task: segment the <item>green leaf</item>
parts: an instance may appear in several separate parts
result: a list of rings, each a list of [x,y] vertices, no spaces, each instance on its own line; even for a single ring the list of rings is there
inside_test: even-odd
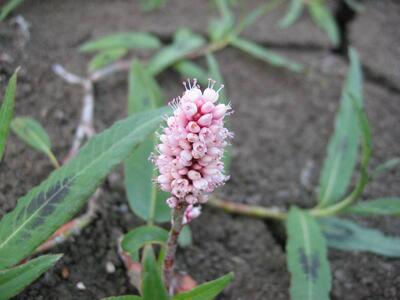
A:
[[[234,276],[232,272],[217,279],[200,285],[188,292],[181,293],[172,298],[174,300],[212,300],[223,291],[226,286],[230,284]]]
[[[320,223],[323,233],[327,241],[328,246],[337,249],[349,251],[365,251],[392,257],[400,257],[400,238],[387,236],[378,230],[360,226],[356,223],[348,220],[336,218],[321,218]]]
[[[338,27],[334,18],[324,2],[322,3],[315,1],[310,3],[309,4],[309,11],[314,22],[325,31],[332,43],[336,46],[339,44],[339,32]]]
[[[400,215],[400,198],[396,197],[391,197],[387,198],[381,198],[360,202],[349,207],[346,210],[347,213],[362,215]]]
[[[161,245],[165,244],[168,238],[168,231],[162,228],[155,226],[143,226],[133,229],[128,233],[124,235],[123,239],[121,244],[124,251],[129,253],[133,257],[138,257],[138,251],[147,244],[161,244]]]
[[[27,262],[12,268],[3,270],[0,271],[0,300],[5,300],[10,298],[16,295],[45,272],[57,262],[63,255],[44,255],[37,258],[30,260]]]
[[[304,4],[305,4],[304,0],[291,0],[289,7],[284,17],[280,20],[279,25],[282,28],[286,28],[290,26],[296,22],[299,18],[301,15],[304,8]]]
[[[142,286],[143,300],[166,300],[170,299],[164,286],[160,272],[160,271],[156,262],[154,254],[151,246],[146,246],[144,249],[144,253],[142,261],[143,270],[141,275],[142,281]]]
[[[3,102],[0,109],[0,162],[4,153],[7,140],[9,132],[10,123],[13,115],[15,103],[15,96],[17,81],[17,72],[14,72],[8,83],[5,93]]]
[[[374,178],[385,172],[390,170],[400,165],[400,158],[393,158],[377,166],[374,170],[371,175],[372,178]]]
[[[116,296],[104,298],[101,300],[139,300],[143,299],[139,296],[133,295],[126,295],[122,296]]]
[[[27,194],[18,200],[16,208],[11,212],[5,215],[0,222],[0,269],[16,264],[28,255],[52,235],[60,226],[64,224],[79,211],[110,171],[123,160],[127,158],[138,145],[151,133],[156,129],[161,120],[161,115],[167,112],[165,107],[154,111],[138,114],[121,121],[116,122],[111,128],[93,137],[81,150],[78,154],[65,165],[52,173],[49,177],[38,186],[34,188]]]
[[[124,177],[125,187],[130,206],[134,213],[145,220],[163,222],[169,220],[170,216],[170,210],[165,201],[168,196],[168,194],[159,190],[153,180],[157,174],[155,169],[149,158],[154,149],[157,142],[157,138],[155,134],[150,135],[124,163]],[[159,107],[162,103],[162,99],[161,90],[154,78],[148,73],[138,61],[133,61],[129,76],[129,84],[128,111],[130,115]]]
[[[99,69],[112,63],[116,61],[122,57],[127,53],[127,49],[123,48],[116,48],[114,49],[104,50],[95,55],[90,61],[88,65],[89,71],[93,71]]]
[[[113,49],[117,48],[136,49],[143,49],[147,50],[156,49],[160,47],[161,43],[157,37],[151,34],[144,32],[126,32],[122,33],[117,33],[101,37],[97,39],[89,41],[85,43],[81,46],[79,50],[83,52],[93,52],[98,50]]]
[[[239,23],[235,30],[235,35],[239,35],[242,31],[254,24],[258,18],[270,11],[274,9],[276,6],[280,4],[280,0],[275,0],[273,1],[269,1],[266,3],[259,6],[245,16]]]
[[[194,33],[188,29],[179,29],[174,36],[174,40],[172,44],[164,47],[158,52],[154,56],[149,63],[148,68],[150,74],[155,75],[160,73],[167,68],[183,58],[192,51],[200,47],[206,43],[203,37],[199,35]]]
[[[140,9],[143,11],[148,12],[156,9],[160,9],[162,7],[166,4],[167,0],[140,0]]]
[[[325,240],[315,219],[305,212],[293,206],[289,212],[287,222],[287,229],[288,239],[286,248],[287,252],[287,262],[289,270],[291,274],[291,281],[290,294],[292,300],[302,300],[306,299],[313,300],[318,300],[329,299],[329,294],[331,287],[331,278],[329,264],[327,257],[327,252]]]
[[[338,201],[346,192],[356,165],[359,135],[358,123],[354,106],[353,101],[349,95],[353,95],[359,102],[357,106],[362,107],[362,77],[361,68],[358,56],[354,50],[350,50],[350,57],[351,64],[344,87],[343,87],[339,111],[336,116],[335,125],[335,130],[329,141],[327,153],[320,176],[320,189],[319,194],[320,206],[323,207]]]
[[[11,128],[14,133],[23,141],[37,151],[44,154],[48,156],[51,162],[58,168],[59,164],[57,160],[52,152],[51,147],[51,143],[50,138],[45,130],[40,123],[33,119],[29,117],[18,117],[13,119],[11,123]]]
[[[184,248],[185,247],[191,246],[193,242],[192,233],[191,229],[190,229],[189,225],[187,225],[183,227],[178,238],[178,242],[180,246]]]
[[[275,67],[282,67],[286,68],[291,71],[296,72],[300,72],[303,70],[303,66],[269,50],[257,44],[247,40],[240,38],[230,38],[230,44],[235,47],[246,53],[271,65]]]
[[[0,11],[0,22],[4,20],[9,14],[21,4],[24,0],[10,0],[5,4],[3,5]]]
[[[229,6],[229,1],[225,0],[216,0],[215,3],[217,6],[220,16],[220,18],[211,21],[209,24],[208,30],[211,41],[218,41],[224,38],[234,30],[235,20],[234,15]]]
[[[207,85],[209,76],[205,70],[196,64],[191,62],[187,60],[182,60],[177,63],[173,66],[175,70],[179,72],[180,74],[186,78],[196,78],[200,84],[205,85]]]

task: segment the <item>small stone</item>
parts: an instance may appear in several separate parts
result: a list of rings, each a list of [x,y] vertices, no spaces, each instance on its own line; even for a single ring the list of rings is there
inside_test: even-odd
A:
[[[76,284],[76,288],[80,290],[86,290],[86,287],[83,282],[79,282]]]
[[[63,267],[62,270],[61,274],[63,279],[67,279],[68,278],[70,273],[68,268],[67,267]]]
[[[116,269],[113,263],[109,261],[106,264],[106,272],[110,274],[114,273]]]

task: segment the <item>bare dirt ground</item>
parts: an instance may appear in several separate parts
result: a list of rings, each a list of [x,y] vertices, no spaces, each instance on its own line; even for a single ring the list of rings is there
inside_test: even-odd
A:
[[[287,30],[276,30],[276,22],[281,14],[277,12],[262,18],[246,36],[305,64],[308,70],[305,74],[295,74],[263,64],[232,49],[225,50],[217,55],[226,83],[227,92],[235,110],[230,123],[235,134],[231,180],[219,193],[234,201],[287,208],[292,204],[309,207],[315,203],[315,188],[340,96],[340,90],[347,67],[344,57],[333,53],[325,36],[305,16],[298,24]],[[0,54],[7,54],[12,61],[0,64],[0,93],[4,92],[5,82],[17,65],[21,67],[17,97],[16,115],[29,115],[39,120],[51,135],[57,157],[66,157],[80,112],[81,90],[64,83],[51,71],[51,65],[58,62],[77,74],[84,74],[88,57],[77,52],[78,45],[91,38],[117,31],[139,30],[152,32],[168,41],[176,27],[187,26],[203,33],[207,31],[207,20],[216,14],[207,1],[171,1],[163,10],[142,14],[133,1],[79,1],[44,0],[25,2],[17,11],[29,22],[31,37],[27,43],[11,23],[0,24]],[[205,207],[202,217],[193,222],[194,245],[178,252],[178,269],[186,271],[200,282],[213,279],[230,271],[235,271],[235,281],[218,299],[237,300],[288,299],[289,277],[285,262],[285,254],[277,225],[258,220],[229,215],[221,211]],[[122,173],[118,169],[105,185],[100,201],[101,208],[96,220],[77,237],[53,250],[65,254],[59,263],[15,299],[93,299],[136,292],[129,283],[123,266],[116,253],[116,241],[121,232],[126,232],[142,222],[129,211],[122,185]],[[367,114],[371,121],[374,137],[372,167],[400,153],[400,91],[398,62],[400,58],[398,29],[400,5],[394,1],[365,1],[365,11],[348,24],[349,43],[357,47],[366,66],[365,99]],[[332,251],[330,257],[333,279],[332,300],[400,299],[400,261],[371,254]],[[4,161],[0,166],[0,216],[12,209],[19,197],[48,176],[52,168],[47,160],[11,136]],[[99,132],[126,115],[127,88],[125,75],[119,74],[96,85],[95,127]],[[362,198],[400,195],[400,173],[397,169],[379,178],[368,187]],[[377,227],[386,233],[400,236],[400,220],[394,218],[362,219],[363,224]],[[158,78],[170,100],[180,92],[181,77],[169,70]],[[301,173],[306,167],[311,175],[308,181],[300,181]],[[116,267],[115,273],[108,274],[104,266],[111,261]],[[241,9],[248,10],[262,1],[247,1]],[[62,268],[69,268],[69,278],[62,278]],[[87,289],[77,290],[77,282],[83,282]]]

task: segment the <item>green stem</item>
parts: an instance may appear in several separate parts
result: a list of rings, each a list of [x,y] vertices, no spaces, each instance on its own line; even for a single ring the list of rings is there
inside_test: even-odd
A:
[[[213,207],[219,208],[227,212],[237,214],[253,217],[265,219],[272,219],[282,221],[286,219],[287,215],[286,213],[276,208],[265,208],[265,207],[249,205],[222,200],[215,197],[211,197],[208,201],[207,204]]]

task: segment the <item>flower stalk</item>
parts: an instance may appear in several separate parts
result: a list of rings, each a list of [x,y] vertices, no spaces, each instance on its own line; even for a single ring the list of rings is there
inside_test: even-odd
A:
[[[164,261],[163,268],[164,281],[168,292],[172,296],[174,293],[175,286],[174,281],[174,269],[175,255],[177,247],[178,239],[180,233],[183,227],[183,219],[186,208],[186,203],[179,203],[172,211],[171,230],[170,228],[169,237],[167,243],[167,249]]]

